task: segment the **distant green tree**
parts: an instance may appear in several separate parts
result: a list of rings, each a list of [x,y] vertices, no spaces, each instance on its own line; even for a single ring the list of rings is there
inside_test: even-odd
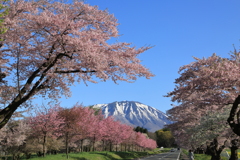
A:
[[[154,132],[148,132],[147,134],[149,138],[154,140],[157,141],[156,133]]]
[[[135,132],[148,133],[148,130],[145,128],[138,126],[135,128],[134,129]]]
[[[140,127],[138,125],[135,129],[134,127],[134,131],[139,132],[140,132]]]
[[[170,131],[170,129],[168,128],[163,128],[162,131]]]
[[[175,145],[175,141],[174,138],[171,132],[168,128],[164,128],[160,130],[158,130],[154,133],[156,133],[157,141],[157,145],[160,147],[175,147],[176,143]]]
[[[143,128],[142,133],[148,133],[148,130],[145,128]]]

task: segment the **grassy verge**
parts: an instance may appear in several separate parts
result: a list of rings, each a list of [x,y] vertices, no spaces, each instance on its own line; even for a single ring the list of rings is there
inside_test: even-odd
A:
[[[228,149],[223,150],[228,153],[230,155],[231,155],[231,151],[232,150]],[[238,157],[240,157],[240,149],[238,149]]]
[[[144,157],[149,155],[156,154],[169,151],[169,149],[165,149],[161,150],[157,149],[156,150],[143,152],[103,152],[90,152],[74,153],[70,153],[69,155],[69,159],[67,160],[130,160],[135,158]],[[65,154],[59,154],[55,155],[46,155],[46,157],[38,157],[34,155],[29,159],[27,160],[66,160],[67,158]],[[21,159],[22,160],[26,160],[23,156]],[[9,158],[11,158],[10,156]]]
[[[195,160],[211,160],[211,156],[210,156],[203,154],[195,154]],[[228,160],[228,158],[226,157],[221,157],[221,160]]]
[[[211,160],[211,156],[203,154],[194,154],[195,158],[194,160]],[[183,148],[181,155],[180,160],[184,159],[185,160],[185,159],[188,160],[187,158],[188,158],[187,154],[188,156],[188,151],[184,149]],[[221,157],[222,159],[223,160],[227,160],[229,159],[225,157]]]

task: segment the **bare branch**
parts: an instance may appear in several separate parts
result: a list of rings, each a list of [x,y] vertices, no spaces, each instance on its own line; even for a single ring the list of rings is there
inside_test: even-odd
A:
[[[68,71],[61,70],[57,70],[53,72],[56,73],[61,73],[59,74],[64,73],[93,73],[97,71],[94,70],[86,71],[78,69],[74,70],[66,70]]]

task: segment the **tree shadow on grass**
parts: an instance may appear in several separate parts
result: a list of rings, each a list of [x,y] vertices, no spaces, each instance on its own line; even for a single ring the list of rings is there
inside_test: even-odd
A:
[[[96,153],[93,152],[92,154],[97,154],[102,155],[106,157],[110,160],[119,160],[115,158],[110,154],[107,153],[109,152],[104,153],[100,153],[96,152]],[[127,160],[127,159],[126,158],[126,160]]]
[[[141,157],[146,156],[146,153],[144,152],[116,152],[114,153],[123,158],[128,158],[129,159]]]
[[[82,157],[69,156],[69,158],[73,158],[75,160],[89,160],[89,159]]]
[[[137,154],[133,152],[111,152],[109,153],[113,153],[117,155],[123,159],[126,160],[132,160],[133,158],[137,158],[139,157],[139,153]],[[108,153],[110,152],[103,153],[99,153],[95,152],[91,154],[97,154],[102,155],[106,157],[110,160],[118,160],[118,159],[114,157],[110,154]],[[143,154],[142,156],[144,156]]]
[[[115,152],[115,154],[116,154],[122,158],[125,159],[129,159],[136,158],[136,154],[135,156],[133,152]]]

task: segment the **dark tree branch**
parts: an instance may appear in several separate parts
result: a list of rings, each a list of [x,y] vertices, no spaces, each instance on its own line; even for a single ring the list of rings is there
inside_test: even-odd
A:
[[[93,73],[97,71],[94,70],[86,71],[78,69],[74,70],[65,70],[67,71],[61,70],[57,70],[53,72],[55,73]]]
[[[240,124],[235,122],[235,117],[237,113],[238,106],[240,103],[240,95],[238,95],[238,96],[235,100],[232,106],[229,117],[227,120],[227,121],[231,128],[233,132],[239,136],[240,136]],[[238,123],[238,120],[237,121]]]
[[[50,80],[47,79],[43,82],[42,82],[47,74],[48,71],[57,63],[58,59],[60,59],[65,56],[67,55],[65,54],[59,54],[53,59],[51,58],[47,61],[42,64],[37,70],[36,69],[28,79],[23,87],[18,94],[14,99],[7,107],[0,111],[0,128],[4,127],[4,126],[9,120],[15,111],[21,104],[25,102],[31,97],[38,91],[47,87],[46,83]],[[39,79],[35,82],[33,86],[31,85],[37,76],[41,75]],[[29,87],[32,86],[32,87],[30,90]]]

